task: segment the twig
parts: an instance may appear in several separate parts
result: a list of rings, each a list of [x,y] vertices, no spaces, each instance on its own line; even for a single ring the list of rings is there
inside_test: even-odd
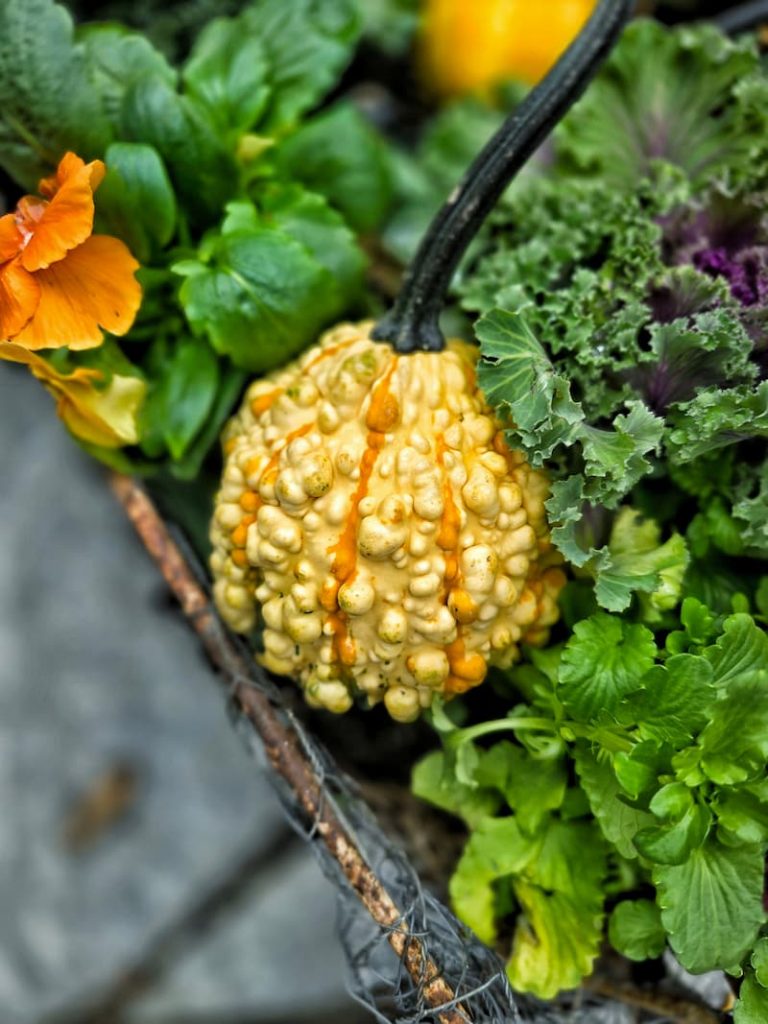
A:
[[[298,840],[292,830],[284,825],[266,845],[262,842],[250,849],[198,899],[175,919],[159,930],[135,960],[90,1000],[78,999],[76,1009],[60,1011],[47,1017],[41,1024],[113,1024],[121,1019],[126,1007],[153,986],[196,938],[210,929],[224,912],[232,907],[256,880],[275,860],[278,855],[283,855],[293,846],[298,846]]]
[[[456,1003],[455,994],[417,938],[410,935],[401,911],[364,859],[344,824],[332,809],[297,733],[257,686],[268,679],[265,672],[245,657],[222,623],[209,598],[142,486],[127,476],[115,475],[112,482],[115,494],[181,606],[183,612],[201,640],[209,658],[222,675],[233,704],[258,735],[274,773],[287,784],[313,833],[319,837],[374,921],[381,928],[428,1005],[434,1009],[441,1024],[464,1024],[471,1020],[466,1010]]]
[[[648,991],[626,982],[613,982],[604,978],[592,977],[585,981],[584,988],[596,995],[615,1000],[664,1017],[680,1024],[721,1024],[722,1016],[700,1003],[691,1000],[656,992]]]

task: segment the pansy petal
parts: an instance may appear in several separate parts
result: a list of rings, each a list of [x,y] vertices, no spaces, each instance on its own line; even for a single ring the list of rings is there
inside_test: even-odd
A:
[[[101,390],[94,387],[91,381],[73,379],[79,371],[75,371],[71,378],[64,381],[57,406],[57,412],[74,435],[85,441],[99,446],[117,447],[138,442],[137,416],[146,391],[146,383],[137,378],[114,374],[107,388]]]
[[[14,340],[31,349],[67,346],[73,349],[96,347],[102,340],[102,328],[116,335],[125,334],[132,325],[141,302],[141,289],[133,274],[139,265],[122,242],[108,236],[93,236],[59,262],[34,276],[41,290],[40,301],[33,319]]]
[[[67,180],[84,169],[86,165],[82,158],[70,151],[66,153],[59,163],[54,175],[41,179],[38,188],[39,194],[50,200]],[[93,160],[86,166],[91,175],[91,185],[94,193],[103,180],[106,170],[105,164],[100,160]]]
[[[31,321],[39,305],[41,290],[33,275],[24,270],[15,259],[0,267],[0,339],[13,338]]]
[[[15,257],[19,252],[22,246],[23,238],[17,226],[15,217],[13,212],[0,217],[0,263],[5,262]]]
[[[25,364],[57,401],[57,413],[75,436],[89,443],[112,448],[138,441],[137,416],[146,392],[146,384],[142,379],[114,374],[108,386],[101,388],[97,386],[103,378],[98,370],[79,368],[70,374],[61,374],[43,358],[12,343],[0,342],[0,359]]]
[[[19,204],[18,213],[22,228],[31,234],[21,257],[24,267],[32,272],[43,269],[60,260],[70,251],[86,240],[93,230],[94,208],[93,192],[95,179],[97,184],[103,176],[103,164],[100,160],[86,165],[76,156],[77,166],[73,165],[66,173],[52,199],[46,205],[29,196]],[[32,216],[27,216],[27,209]]]
[[[44,360],[18,345],[5,341],[0,341],[0,360],[9,361],[24,364],[31,367],[37,364],[44,364]]]

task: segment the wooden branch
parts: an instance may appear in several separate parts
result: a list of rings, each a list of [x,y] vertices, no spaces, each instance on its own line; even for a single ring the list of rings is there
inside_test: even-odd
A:
[[[617,982],[594,976],[583,983],[585,989],[601,997],[618,1001],[627,1005],[653,1013],[681,1024],[720,1024],[722,1016],[699,1002],[667,994],[645,990],[630,983]]]
[[[456,1003],[456,995],[417,937],[410,935],[402,913],[366,861],[348,831],[323,794],[321,784],[295,729],[287,722],[258,685],[259,667],[244,656],[226,629],[207,594],[173,538],[144,488],[131,478],[116,473],[111,485],[127,516],[180,604],[182,611],[198,635],[211,662],[219,670],[233,704],[258,735],[274,772],[289,786],[297,805],[376,924],[381,928],[427,1004],[435,1010],[440,1024],[466,1024],[472,1020],[466,1010]]]

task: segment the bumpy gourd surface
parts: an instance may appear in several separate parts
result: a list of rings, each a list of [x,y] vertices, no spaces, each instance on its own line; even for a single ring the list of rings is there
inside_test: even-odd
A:
[[[260,605],[264,624],[262,663],[275,672],[298,677],[310,703],[338,712],[347,710],[358,692],[385,704],[393,718],[410,722],[436,694],[458,694],[483,682],[489,664],[508,664],[518,655],[518,642],[541,643],[557,617],[556,596],[565,579],[553,565],[544,513],[547,480],[505,445],[501,430],[475,388],[472,349],[459,343],[444,352],[398,356],[389,346],[369,340],[370,325],[343,325],[329,333],[297,362],[249,387],[243,406],[224,432],[226,463],[212,528],[215,598],[224,618],[236,632],[252,631]]]

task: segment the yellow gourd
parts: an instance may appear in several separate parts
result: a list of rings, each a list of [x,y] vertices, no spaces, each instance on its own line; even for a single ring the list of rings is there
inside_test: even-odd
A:
[[[543,505],[548,481],[505,445],[502,432],[475,386],[473,348],[457,342],[444,352],[399,353],[370,339],[369,325],[337,327],[297,362],[250,387],[243,406],[224,434],[226,464],[212,531],[215,596],[222,615],[235,631],[251,631],[260,605],[265,626],[263,662],[270,670],[299,678],[310,703],[343,713],[359,693],[372,705],[382,700],[395,720],[411,721],[439,694],[454,695],[482,683],[489,664],[507,665],[517,658],[519,642],[542,643],[557,616],[556,597],[565,577],[554,565]]]
[[[419,50],[422,77],[426,85],[440,96],[449,97],[486,89],[506,79],[514,79],[530,84],[539,81],[581,29],[595,6],[595,0],[459,0],[425,0]]]

